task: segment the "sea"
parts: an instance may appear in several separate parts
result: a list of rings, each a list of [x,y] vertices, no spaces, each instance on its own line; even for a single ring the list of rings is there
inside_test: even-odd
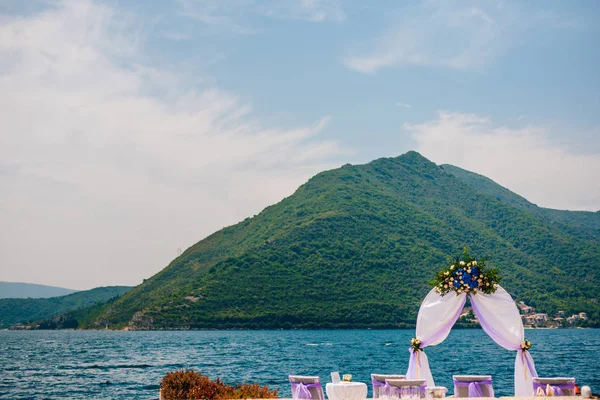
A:
[[[352,374],[354,381],[367,382],[371,396],[370,373],[401,374],[406,373],[409,357],[408,346],[414,330],[296,330],[292,331],[0,331],[0,399],[157,399],[161,380],[167,372],[184,369],[199,371],[213,379],[219,377],[228,384],[254,382],[279,390],[279,397],[292,397],[287,375],[319,375],[324,384],[330,380],[330,373]],[[496,397],[513,395],[515,352],[506,350],[494,343],[481,329],[454,330],[441,345],[426,348],[436,385],[448,387],[452,393],[452,374],[479,374],[492,375]],[[539,376],[550,377],[562,376],[576,377],[578,385],[589,385],[594,393],[600,392],[600,329],[533,329],[526,331],[526,336],[533,344],[531,351]]]

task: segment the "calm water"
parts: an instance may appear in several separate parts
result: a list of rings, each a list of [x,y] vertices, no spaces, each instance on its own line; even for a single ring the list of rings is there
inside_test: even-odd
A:
[[[212,331],[166,332],[54,331],[0,331],[0,398],[55,399],[63,398],[142,399],[158,398],[159,382],[166,372],[184,368],[199,370],[213,378],[220,377],[227,383],[250,381],[280,389],[280,397],[291,397],[287,374],[320,375],[323,382],[328,382],[330,372],[351,373],[356,381],[370,382],[370,373],[405,373],[408,365],[408,344],[415,331],[409,330],[366,331]],[[450,388],[452,374],[492,374],[497,395],[511,395],[513,388],[513,371],[515,354],[498,346],[480,330],[454,330],[445,342],[427,350],[436,383]],[[591,385],[593,392],[600,392],[600,330],[527,330],[526,335],[533,343],[532,354],[540,376],[576,376],[579,384]]]

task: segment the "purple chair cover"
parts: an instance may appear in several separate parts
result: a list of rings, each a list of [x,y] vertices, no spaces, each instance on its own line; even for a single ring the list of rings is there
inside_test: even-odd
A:
[[[321,384],[319,383],[310,383],[306,384],[302,382],[290,382],[292,389],[292,398],[295,399],[321,400],[324,400],[321,394],[323,390],[318,390],[319,395],[319,399],[314,399],[312,394],[310,391],[311,388],[318,388],[322,389]]]
[[[492,384],[492,380],[486,380],[469,382],[463,381],[454,380],[454,386],[468,386],[468,398],[475,397],[494,397],[494,393]],[[489,386],[489,395],[484,396],[483,389],[484,386]]]
[[[385,388],[385,394],[389,393],[389,385],[388,385],[384,382],[382,382],[373,378],[372,377],[372,382],[373,398],[379,397],[380,388],[384,387]]]
[[[534,393],[537,393],[538,388],[540,388],[546,393],[547,386],[550,386],[552,388],[554,396],[564,396],[564,390],[569,390],[572,396],[574,394],[574,390],[575,382],[570,382],[566,383],[557,385],[549,385],[542,383],[538,382],[534,382],[533,385]]]

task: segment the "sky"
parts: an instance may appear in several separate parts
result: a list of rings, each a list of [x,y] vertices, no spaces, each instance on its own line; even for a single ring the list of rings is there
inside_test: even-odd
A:
[[[0,5],[0,279],[82,289],[108,285],[136,285],[165,268],[180,252],[217,230],[236,223],[287,197],[316,173],[346,164],[359,164],[416,150],[437,164],[449,163],[486,176],[540,206],[559,209],[600,211],[600,1],[498,1],[191,0],[1,0]]]

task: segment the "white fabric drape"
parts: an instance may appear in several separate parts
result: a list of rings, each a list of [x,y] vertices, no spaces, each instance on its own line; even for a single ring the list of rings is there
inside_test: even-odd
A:
[[[529,397],[534,395],[532,378],[538,375],[529,352],[521,350],[521,344],[524,340],[524,330],[520,314],[512,298],[500,285],[493,294],[478,293],[470,296],[472,308],[484,331],[499,345],[509,350],[517,351],[514,376],[515,388],[515,396]]]
[[[422,348],[436,345],[444,341],[447,337],[452,327],[458,319],[466,301],[465,294],[456,295],[455,293],[450,293],[442,297],[433,288],[423,301],[418,314],[416,326],[416,337],[420,339]],[[406,376],[407,379],[426,379],[428,388],[435,386],[433,378],[430,369],[427,356],[424,351],[413,352],[411,347],[411,355],[408,370]]]
[[[511,296],[499,285],[494,293],[489,295],[482,292],[470,296],[471,303],[473,310],[483,329],[495,342],[506,349],[517,351],[514,376],[515,390],[515,396],[529,397],[534,395],[532,378],[537,376],[534,363],[529,352],[521,350],[521,344],[524,340],[524,331],[520,314]],[[437,345],[446,339],[452,327],[458,319],[466,301],[466,295],[451,293],[441,296],[433,288],[423,301],[418,314],[416,328],[416,337],[421,340],[421,348]],[[414,351],[410,348],[411,353],[408,370],[406,375],[407,379],[426,379],[428,387],[435,386],[429,365],[428,359],[424,351]]]

